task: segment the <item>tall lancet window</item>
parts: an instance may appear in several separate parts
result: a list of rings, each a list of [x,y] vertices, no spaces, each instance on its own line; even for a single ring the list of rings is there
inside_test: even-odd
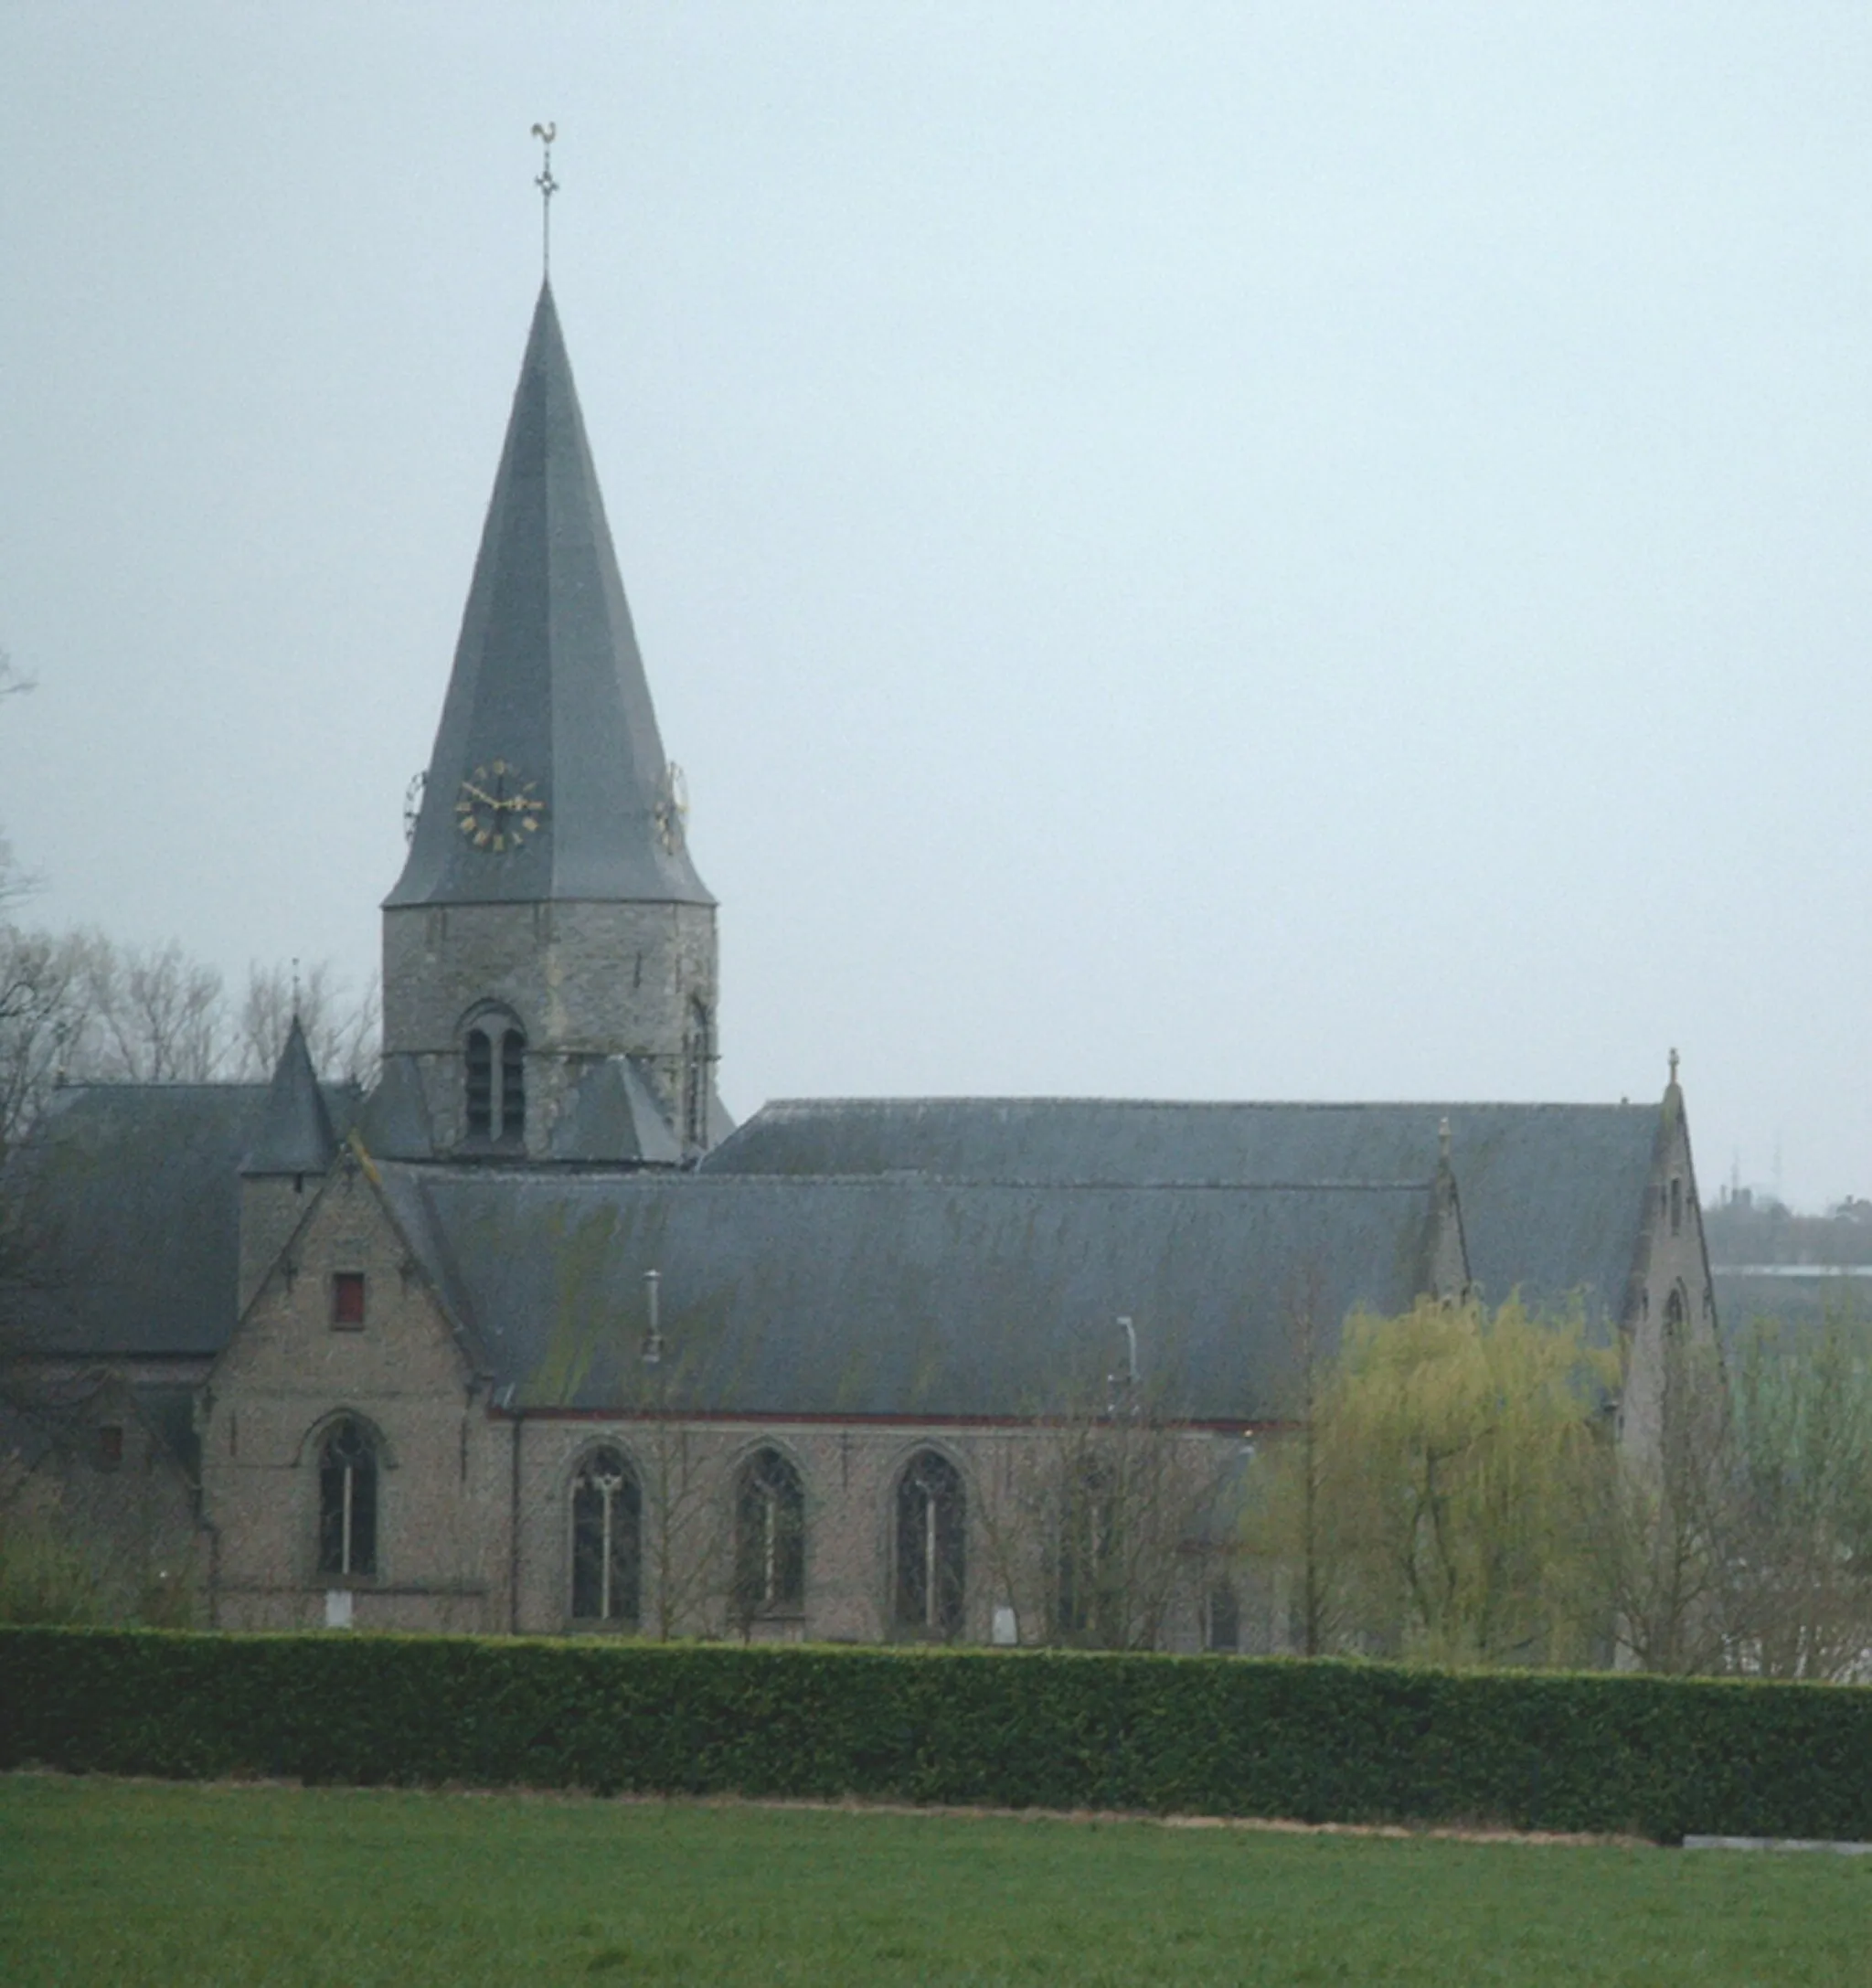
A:
[[[357,1421],[347,1417],[335,1425],[325,1436],[319,1451],[319,1505],[318,1572],[324,1575],[369,1576],[376,1573],[378,1462],[375,1446],[367,1430]]]
[[[637,1477],[619,1451],[608,1447],[594,1451],[582,1462],[575,1480],[572,1501],[571,1614],[574,1620],[634,1625],[640,1617],[642,1494]]]
[[[804,1499],[800,1476],[792,1463],[775,1449],[760,1450],[742,1468],[736,1485],[734,1600],[737,1617],[744,1622],[767,1613],[796,1613],[803,1608],[804,1585]]]
[[[965,1529],[965,1503],[961,1476],[953,1465],[937,1452],[924,1451],[913,1458],[899,1481],[896,1503],[896,1547],[893,1612],[897,1630],[909,1635],[950,1638],[961,1633],[963,1618]]]
[[[707,1007],[697,999],[689,1003],[685,1037],[683,1090],[684,1134],[686,1145],[694,1152],[707,1148],[708,1141],[710,1071],[714,1055],[711,1019]]]
[[[526,1125],[525,1074],[526,1037],[509,1016],[483,1015],[466,1033],[463,1051],[465,1136],[473,1143],[498,1140],[505,1144],[520,1144],[524,1140]]]

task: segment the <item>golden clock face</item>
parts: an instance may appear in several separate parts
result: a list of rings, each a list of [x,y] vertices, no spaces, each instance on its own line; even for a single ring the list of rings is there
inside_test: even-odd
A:
[[[495,855],[523,847],[541,826],[545,803],[537,792],[537,781],[523,780],[513,763],[497,759],[477,768],[462,781],[455,804],[458,831],[473,846]]]

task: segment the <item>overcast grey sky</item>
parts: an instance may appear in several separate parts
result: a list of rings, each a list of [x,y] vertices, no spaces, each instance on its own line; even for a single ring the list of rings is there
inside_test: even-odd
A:
[[[539,271],[535,119],[557,119],[554,282],[667,746],[689,776],[692,849],[722,905],[724,1095],[739,1116],[776,1094],[1011,1091],[1197,1097],[1649,1098],[1679,1045],[1706,1196],[1731,1172],[1809,1205],[1872,1189],[1867,725],[1872,623],[1872,8],[1852,5],[916,5],[106,6],[0,1],[0,642],[40,688],[0,709],[0,823],[46,884],[34,915],[187,946],[239,977],[250,959],[330,958],[361,982],[400,857],[403,787],[427,759]]]

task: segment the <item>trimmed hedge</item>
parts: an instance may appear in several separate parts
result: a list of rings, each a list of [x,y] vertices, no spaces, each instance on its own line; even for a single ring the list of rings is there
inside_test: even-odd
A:
[[[173,1778],[283,1777],[312,1782],[499,1785],[1206,1813],[1348,1822],[1471,1822],[1570,1832],[1630,1832],[1671,1842],[1688,1833],[1872,1840],[1872,1689],[1601,1674],[1452,1673],[1367,1664],[1044,1653],[753,1647],[369,1635],[208,1635],[158,1632],[0,1628],[0,1769],[29,1765]]]

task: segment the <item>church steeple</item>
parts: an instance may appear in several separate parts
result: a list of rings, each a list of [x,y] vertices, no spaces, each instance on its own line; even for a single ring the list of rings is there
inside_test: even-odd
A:
[[[420,810],[403,873],[384,905],[384,1066],[364,1131],[381,1153],[500,1163],[671,1164],[699,1156],[722,1130],[715,1092],[717,958],[713,900],[688,857],[678,780],[665,756],[548,282],[534,314]]]
[[[685,847],[679,797],[663,749],[549,283],[541,284],[406,867],[386,907],[552,900],[712,904]]]
[[[336,1153],[338,1143],[296,1012],[256,1126],[253,1143],[240,1164],[238,1300],[243,1311],[292,1237]]]
[[[282,1052],[277,1061],[253,1145],[240,1165],[242,1176],[324,1175],[338,1144],[317,1079],[299,1017],[295,1012]]]

